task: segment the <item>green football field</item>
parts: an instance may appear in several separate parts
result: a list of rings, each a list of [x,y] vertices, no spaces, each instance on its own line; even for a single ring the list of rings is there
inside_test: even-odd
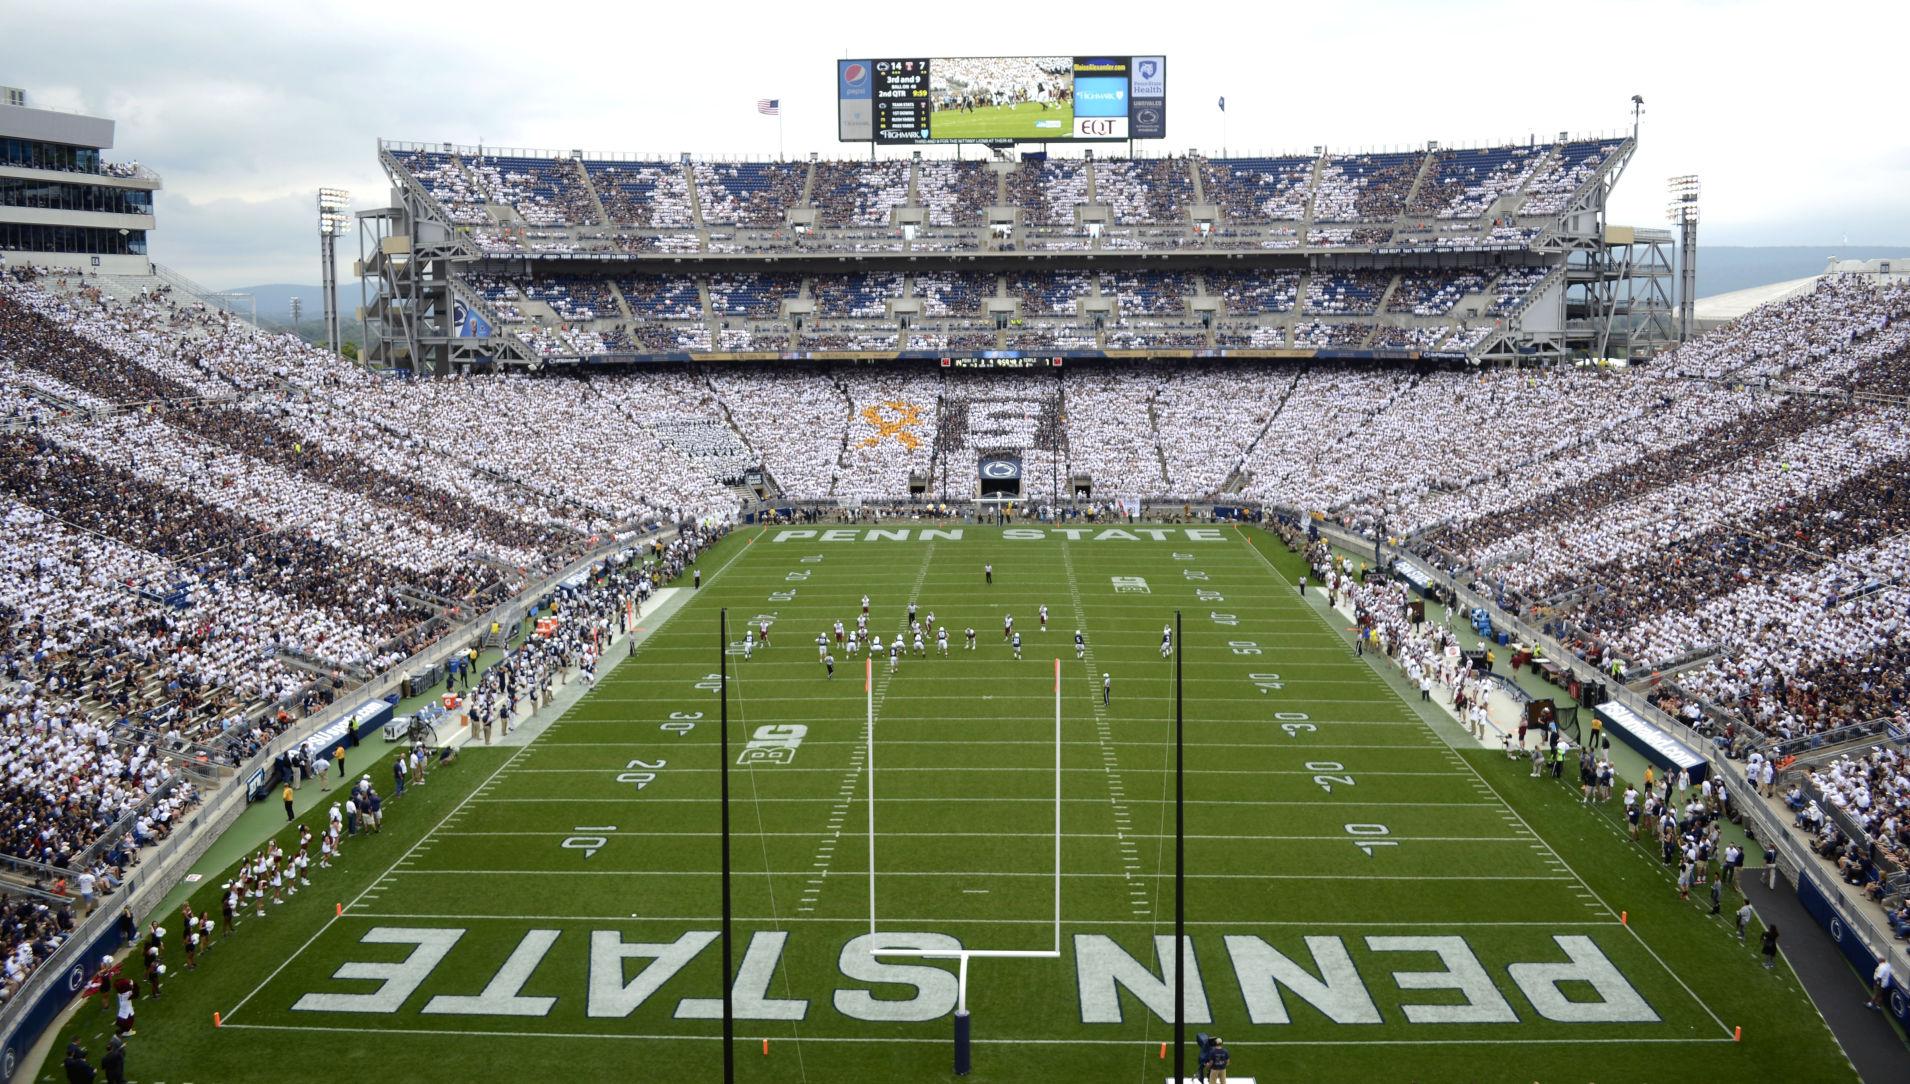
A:
[[[522,750],[477,748],[390,807],[386,832],[350,842],[344,864],[266,919],[250,919],[141,1011],[131,1064],[138,1080],[720,1080],[718,622],[772,621],[772,648],[729,655],[738,1079],[815,1082],[950,1079],[957,962],[873,953],[876,948],[1037,954],[967,962],[976,1081],[1163,1081],[1172,1023],[1174,662],[1160,653],[1161,627],[1183,614],[1188,1029],[1226,1037],[1239,1081],[1604,1081],[1751,1076],[1830,1082],[1854,1077],[1786,967],[1768,973],[1719,921],[1676,899],[1664,870],[1563,789],[1421,717],[1290,584],[1299,563],[1271,536],[1224,527],[1013,528],[744,529],[702,559],[705,586],[567,715]],[[832,680],[819,663],[814,638],[838,619],[852,625],[863,594],[886,641],[913,600],[953,631],[950,655],[878,663],[866,695],[861,660],[841,655]],[[89,1005],[68,1031],[101,1050],[107,1015]],[[1001,637],[1004,612],[1024,637],[1019,661]]]
[[[1074,116],[1071,103],[1044,109],[1038,101],[1017,104],[981,107],[972,111],[934,110],[930,118],[930,137],[937,140],[966,139],[976,140],[1011,139],[1024,141],[1065,140],[1072,137]]]

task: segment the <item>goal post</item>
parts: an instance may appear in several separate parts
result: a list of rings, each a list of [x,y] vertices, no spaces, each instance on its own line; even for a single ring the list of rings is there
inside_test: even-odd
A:
[[[1060,959],[1061,951],[1062,751],[1061,659],[1053,659],[1053,883],[1051,947],[1044,949],[924,949],[872,946],[869,955],[957,960],[957,1005],[954,1018],[954,1067],[956,1075],[967,1075],[971,1068],[971,1023],[966,1004],[970,960],[975,959]],[[871,937],[879,935],[876,906],[875,815],[875,723],[872,661],[865,659],[865,762],[868,773],[869,920]]]

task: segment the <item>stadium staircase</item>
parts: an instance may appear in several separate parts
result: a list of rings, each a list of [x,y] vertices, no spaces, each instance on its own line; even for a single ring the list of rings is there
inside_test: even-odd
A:
[[[816,163],[813,159],[807,165],[805,169],[803,186],[801,195],[797,202],[797,206],[808,208],[815,207],[812,200],[816,167]]]
[[[1369,349],[1376,338],[1389,327],[1386,322],[1387,308],[1400,284],[1401,276],[1395,273],[1389,279],[1376,305],[1373,329],[1361,339],[1360,347]],[[1402,314],[1399,318],[1398,326],[1407,327],[1415,326],[1415,318]]]
[[[1321,175],[1328,159],[1326,155],[1316,155],[1312,163],[1307,190],[1308,194],[1299,229],[1299,239],[1303,244],[1310,237],[1315,218],[1315,203],[1319,189]],[[1305,292],[1303,283],[1299,296],[1304,298]]]
[[[526,344],[483,295],[460,276],[452,275],[449,280],[453,297],[481,315],[491,325],[493,341],[500,341],[508,349],[515,350],[523,360],[529,360],[536,357],[536,353]],[[520,311],[525,303],[519,301]]]
[[[614,278],[606,278],[605,283],[608,287],[626,326],[635,326],[636,319],[623,293]]]
[[[1161,438],[1158,408],[1158,397],[1163,384],[1158,383],[1148,396],[1147,414],[1149,423],[1150,445],[1154,453],[1159,469],[1163,492],[1171,492],[1170,473],[1161,443]]]
[[[1309,367],[1305,365],[1295,366],[1291,379],[1265,422],[1245,448],[1222,486],[1222,491],[1228,493],[1236,492],[1250,480],[1244,465],[1251,460],[1257,448],[1284,410],[1285,406]]]
[[[591,203],[598,217],[598,221],[606,226],[610,225],[612,221],[605,208],[596,187],[592,184],[583,160],[574,157],[571,162],[584,190],[588,193]]]
[[[1436,151],[1422,155],[1420,167],[1408,192],[1401,206],[1401,214],[1394,224],[1395,231],[1409,212],[1428,177],[1432,175],[1437,165],[1443,158],[1443,151]]]
[[[1282,345],[1289,348],[1294,345],[1297,326],[1301,321],[1309,289],[1312,273],[1311,269],[1303,269],[1297,282],[1293,309],[1282,317],[1274,317],[1274,326],[1284,326],[1284,335]],[[1309,203],[1308,221],[1310,225],[1311,212]],[[1263,315],[1261,319],[1266,320],[1267,316]]]
[[[1537,158],[1519,186],[1512,195],[1512,205],[1522,207],[1533,179],[1544,173],[1560,153],[1559,145],[1553,144],[1546,147]]]
[[[455,222],[448,211],[432,193],[412,176],[409,170],[400,165],[389,149],[381,145],[379,151],[380,164],[387,176],[393,178],[409,195],[431,211],[436,220],[449,226]],[[463,229],[453,228],[447,240],[455,249],[458,257],[476,260],[484,255]],[[463,168],[461,159],[453,158],[459,169]]]

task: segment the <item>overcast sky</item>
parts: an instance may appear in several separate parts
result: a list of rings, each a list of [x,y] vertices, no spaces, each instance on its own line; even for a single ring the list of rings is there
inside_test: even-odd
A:
[[[1617,191],[1614,221],[1662,225],[1666,177],[1693,171],[1704,179],[1702,240],[1708,244],[1896,244],[1910,242],[1910,138],[1899,104],[1910,4],[1834,2],[1378,3],[1098,3],[967,5],[841,2],[601,3],[365,2],[271,5],[210,0],[0,0],[0,84],[25,87],[33,103],[116,118],[118,159],[138,159],[164,176],[153,255],[214,289],[319,279],[313,191],[322,184],[348,187],[361,208],[384,202],[377,138],[602,151],[774,156],[779,125],[752,108],[757,97],[780,97],[787,154],[867,152],[835,141],[833,59],[844,57],[1085,53],[1167,55],[1169,151],[1336,149],[1511,141],[1627,128],[1632,93],[1647,99],[1640,147]]]

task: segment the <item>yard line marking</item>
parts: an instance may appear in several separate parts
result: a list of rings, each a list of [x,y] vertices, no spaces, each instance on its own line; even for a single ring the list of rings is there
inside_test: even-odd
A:
[[[475,790],[458,803],[452,810],[400,856],[398,860],[350,902],[347,908],[354,907],[369,896],[373,890],[392,878],[398,871],[398,864],[405,861],[453,815],[462,809],[477,796]],[[296,950],[288,956],[223,1016],[228,1020],[247,1004],[256,994],[277,977],[286,967],[338,921],[340,915],[335,913]],[[488,776],[483,786],[522,755],[522,747]]]
[[[875,657],[870,653],[865,662],[865,692],[867,696],[867,713],[862,730],[863,747],[852,751],[852,773],[844,782],[852,794],[856,777],[863,777],[868,801],[867,815],[868,921],[871,935],[875,934],[877,926],[877,884],[875,815],[877,802],[874,773],[874,754],[875,722],[885,704],[897,667],[892,663],[879,677],[875,676]],[[912,605],[919,601],[931,566],[936,544],[931,541],[926,547],[922,562],[904,604]]]
[[[1268,927],[1344,928],[1432,928],[1525,927],[1530,928],[1587,927],[1610,928],[1609,920],[1468,920],[1442,921],[1340,920],[1206,920],[1188,919],[1186,925],[1237,928]],[[433,920],[464,919],[507,922],[715,922],[719,915],[542,915],[520,914],[382,912],[347,913],[347,919],[404,920]],[[1018,925],[1049,926],[1051,918],[972,918],[907,917],[892,920],[932,926],[939,924]],[[1152,926],[1156,923],[1116,919],[1063,919],[1063,925],[1093,929],[1109,925]],[[839,916],[802,920],[809,923],[862,924],[861,916]],[[772,920],[767,916],[733,916],[733,921],[741,923],[766,923]]]
[[[1052,839],[1052,832],[893,832],[883,831],[882,838]],[[1345,833],[1317,835],[1204,834],[1189,833],[1184,838],[1191,840],[1243,842],[1345,841]],[[1110,833],[1069,832],[1067,838],[1078,840],[1118,840],[1123,850],[1134,850],[1133,840],[1173,838],[1171,833],[1139,833],[1123,830]],[[1526,836],[1421,836],[1394,834],[1387,838],[1405,841],[1430,842],[1476,842],[1525,843]],[[597,833],[608,838],[718,838],[722,833],[713,831],[657,831],[632,830]],[[575,831],[480,831],[443,833],[448,837],[508,837],[565,838],[576,835]],[[810,838],[814,832],[788,831],[764,831],[751,833],[733,832],[733,837],[752,835],[768,838]],[[831,841],[822,845],[821,851],[834,849]]]
[[[1619,913],[1567,864],[1485,778],[1471,761],[1462,759],[1465,769],[1483,791],[1492,795],[1537,839],[1543,843],[1562,869],[1567,870],[1582,889],[1591,893],[1597,907],[1615,918]],[[1714,1022],[1724,1034],[1724,1041],[1730,1041],[1730,1029],[1710,1006],[1692,990],[1677,971],[1669,966],[1652,946],[1629,923],[1620,923],[1632,936]],[[1324,616],[1309,607],[1309,612],[1337,638],[1340,634]],[[1277,577],[1278,571],[1260,550],[1249,542],[1250,548]],[[1427,726],[1442,743],[1458,752],[1439,728]]]
[[[941,805],[960,803],[1036,803],[1052,805],[1052,798],[1020,798],[1012,797],[984,798],[951,796],[934,798],[888,797],[878,799],[883,803],[931,803]],[[1332,807],[1389,808],[1467,808],[1500,807],[1500,802],[1390,802],[1348,801],[1331,803]],[[1316,801],[1187,798],[1186,805],[1253,806],[1303,806],[1323,809],[1327,803]],[[624,798],[552,797],[487,798],[479,804],[525,804],[628,803]],[[767,797],[760,800],[764,803],[801,803],[836,802],[832,797]],[[690,803],[708,805],[710,798],[645,797],[646,806],[662,803]],[[1063,798],[1064,803],[1103,804],[1105,800],[1100,798]],[[1139,798],[1129,800],[1134,804],[1158,804],[1158,799]]]
[[[1429,874],[1391,875],[1328,873],[1285,874],[1275,873],[1190,873],[1185,876],[1190,880],[1290,880],[1313,881],[1370,880],[1525,882],[1576,880],[1570,876]],[[462,876],[485,877],[509,876],[552,877],[586,876],[599,877],[714,877],[719,870],[582,870],[488,869],[411,869],[394,872],[398,876]],[[1053,878],[1054,872],[964,871],[883,871],[878,876],[895,878],[952,877],[985,878]],[[732,871],[732,877],[804,877],[809,870],[751,871]],[[1081,879],[1118,879],[1127,875],[1108,872],[1064,872],[1061,877]],[[1171,870],[1142,875],[1158,878],[1172,877]]]
[[[386,1027],[306,1025],[226,1024],[228,1028],[274,1031],[340,1033],[361,1037],[369,1035],[411,1035],[442,1039],[448,1035],[512,1038],[546,1038],[572,1040],[660,1041],[664,1042],[695,1041],[721,1042],[721,1035],[674,1034],[643,1034],[617,1031],[595,1032],[521,1031],[469,1029],[445,1030]],[[1255,1046],[1375,1046],[1520,1045],[1709,1044],[1734,1042],[1730,1036],[1718,1038],[1613,1038],[1395,1039],[1296,1040],[1281,1038],[1258,1044],[1249,1041],[1232,1044],[1246,1049]],[[977,1045],[1124,1046],[1145,1045],[1132,1038],[979,1038],[971,1040]],[[853,1036],[810,1036],[799,1041],[808,1043],[949,1045],[947,1037]]]
[[[1095,645],[1100,639],[1098,632],[1094,640],[1084,642],[1078,655],[1087,675],[1089,699],[1098,742],[1102,751],[1111,812],[1118,825],[1125,828],[1130,821],[1123,778],[1120,772],[1105,697],[1097,698],[1094,677],[1096,670]],[[1060,547],[1063,570],[1077,629],[1085,629],[1088,625],[1079,583],[1074,571],[1069,543],[1065,540]],[[1122,838],[1124,857],[1130,859],[1137,857],[1132,842]],[[1130,896],[1130,908],[1138,918],[1144,901]],[[1129,866],[1120,876],[1131,879],[1133,866]]]

